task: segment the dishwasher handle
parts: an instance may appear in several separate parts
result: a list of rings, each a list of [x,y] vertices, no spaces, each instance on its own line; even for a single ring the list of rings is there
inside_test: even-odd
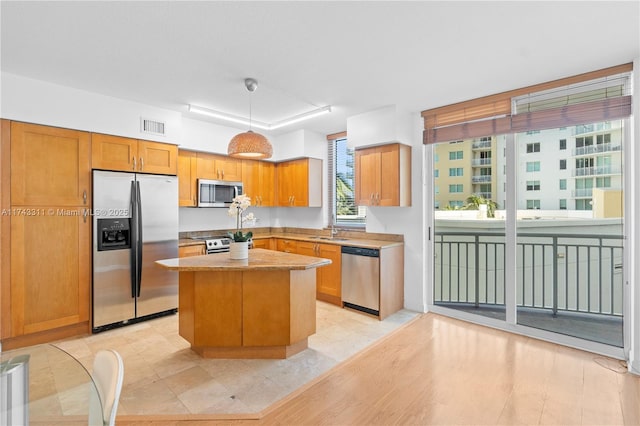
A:
[[[360,256],[373,257],[379,257],[379,249],[367,248],[360,247],[342,246],[341,253],[343,254],[347,254]]]

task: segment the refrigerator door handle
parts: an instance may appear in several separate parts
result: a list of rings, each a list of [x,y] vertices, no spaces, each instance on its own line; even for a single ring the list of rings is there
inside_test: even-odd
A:
[[[137,225],[138,226],[137,233],[137,240],[136,244],[137,256],[137,287],[136,296],[140,298],[141,288],[141,284],[143,248],[143,237],[142,233],[143,229],[142,218],[141,197],[140,190],[140,182],[136,180],[136,193]]]
[[[130,261],[130,269],[131,281],[130,285],[131,291],[131,297],[135,298],[136,294],[137,268],[137,222],[135,181],[131,182],[130,204],[131,224],[131,238]]]

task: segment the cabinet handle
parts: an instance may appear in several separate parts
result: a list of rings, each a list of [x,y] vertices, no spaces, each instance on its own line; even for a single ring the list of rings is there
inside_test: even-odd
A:
[[[133,164],[132,170],[134,170],[135,172],[137,165],[136,158],[134,157],[132,158]]]
[[[224,178],[224,170],[221,171],[222,177],[223,180]]]
[[[370,196],[370,205],[374,205],[374,193],[371,193]]]
[[[83,204],[87,205],[87,190],[84,190],[83,193]]]
[[[144,166],[144,162],[143,157],[140,157],[140,171],[143,171]]]

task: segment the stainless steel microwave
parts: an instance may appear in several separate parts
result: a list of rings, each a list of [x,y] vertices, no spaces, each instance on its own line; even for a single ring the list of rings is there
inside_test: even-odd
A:
[[[243,187],[242,182],[223,181],[217,180],[198,179],[198,207],[229,207],[235,197],[243,193]]]

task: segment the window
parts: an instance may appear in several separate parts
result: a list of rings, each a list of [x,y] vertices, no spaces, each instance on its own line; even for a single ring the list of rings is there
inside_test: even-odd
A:
[[[449,206],[452,208],[460,208],[464,206],[464,202],[459,200],[451,200],[453,201],[449,201]]]
[[[590,199],[577,199],[575,200],[576,204],[576,210],[592,210],[592,203]]]
[[[439,177],[439,169],[435,169],[434,172],[434,177],[437,178]]]
[[[452,177],[458,177],[463,176],[463,168],[449,168],[449,176]]]
[[[532,181],[527,181],[526,184],[526,190],[529,191],[539,191],[540,189],[540,181],[538,180],[534,180]]]
[[[585,137],[576,137],[576,148],[579,148],[593,145],[593,136],[589,136]]]
[[[439,194],[440,193],[440,189],[438,185],[437,184],[434,188],[435,194]]]
[[[597,135],[596,138],[596,144],[600,145],[601,144],[606,143],[610,143],[611,141],[611,134],[604,134],[600,135]]]
[[[347,138],[342,138],[329,141],[328,165],[329,181],[329,210],[335,225],[342,226],[363,226],[366,221],[366,207],[355,205],[354,153],[353,149],[347,147]]]
[[[526,200],[526,208],[529,209],[535,209],[539,210],[540,208],[540,200]]]
[[[566,159],[562,159],[561,161],[560,159],[559,166],[560,170],[566,170]]]
[[[559,199],[559,209],[562,210],[566,210],[567,208],[567,200],[565,199]]]
[[[560,139],[559,142],[559,149],[562,150],[566,150],[566,145],[567,147],[566,140],[567,139]]]
[[[452,184],[450,185],[449,186],[449,192],[452,193],[462,193],[463,191],[463,184]]]
[[[526,152],[529,153],[540,152],[540,143],[538,142],[534,143],[530,143],[526,145]]]
[[[449,160],[459,160],[463,159],[463,151],[453,151],[449,152]]]
[[[435,153],[437,154],[434,154],[434,162],[439,162],[439,154]]]
[[[596,187],[599,188],[610,188],[611,186],[611,177],[599,177],[597,178],[596,179]]]
[[[540,162],[538,161],[534,161],[536,162],[527,162],[526,165],[526,171],[529,172],[539,172],[540,170]]]
[[[567,188],[567,180],[565,179],[560,179],[559,182],[559,189],[562,190],[566,190]]]

